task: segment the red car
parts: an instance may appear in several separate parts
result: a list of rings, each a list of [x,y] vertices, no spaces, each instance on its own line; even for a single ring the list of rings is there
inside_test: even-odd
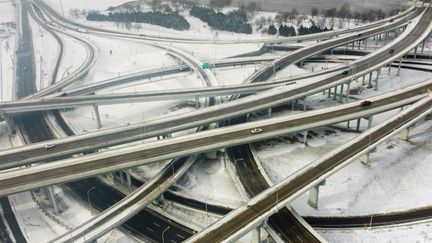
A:
[[[363,101],[359,104],[362,106],[368,106],[372,104],[372,101],[366,100]]]

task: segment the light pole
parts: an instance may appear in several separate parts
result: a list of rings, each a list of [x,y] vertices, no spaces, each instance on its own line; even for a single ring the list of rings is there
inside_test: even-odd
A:
[[[63,1],[59,0],[61,10],[63,18],[64,16],[65,18],[64,13],[62,2]]]
[[[163,229],[162,236],[162,243],[164,243],[164,234],[170,227],[169,225],[164,231]]]
[[[93,186],[93,187],[88,190],[87,189],[87,194],[88,204],[90,208],[91,214],[93,212],[90,201],[89,194],[91,190],[95,189],[95,186]]]

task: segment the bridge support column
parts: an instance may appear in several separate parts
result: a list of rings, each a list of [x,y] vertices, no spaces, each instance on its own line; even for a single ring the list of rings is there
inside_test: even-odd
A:
[[[127,186],[129,190],[130,193],[132,190],[132,186],[131,173],[130,175],[131,170],[128,168],[124,170],[124,172],[126,176],[126,180]]]
[[[336,100],[337,92],[337,86],[334,87],[333,99]]]
[[[271,107],[267,109],[267,113],[269,118],[273,117],[272,116],[272,108]]]
[[[162,206],[164,205],[166,201],[165,200],[164,195],[162,192],[155,200],[158,205]]]
[[[345,103],[347,103],[349,100],[349,96],[350,92],[351,82],[348,82],[347,85],[346,95],[345,99]]]
[[[16,128],[14,120],[7,114],[6,113],[2,113],[2,115],[6,123],[7,128],[10,134],[15,134],[16,130]]]
[[[123,171],[120,171],[118,172],[121,185],[124,185],[125,184],[124,173],[121,172]]]
[[[408,141],[409,135],[409,127],[404,129],[403,129],[400,134],[400,139],[404,141]]]
[[[172,138],[172,134],[170,133],[162,136],[164,140],[165,139]]]
[[[388,68],[388,75],[390,76],[391,73],[392,63],[389,63]]]
[[[200,107],[200,101],[198,96],[196,97],[195,98],[195,107],[198,108]]]
[[[95,114],[96,121],[97,125],[97,129],[103,128],[102,127],[101,120],[99,110],[97,105],[93,105],[94,110]]]
[[[343,103],[343,96],[344,88],[344,84],[341,84],[339,100],[340,103]]]
[[[360,131],[361,119],[357,119],[356,127],[356,131],[359,132]]]
[[[107,173],[109,174],[105,174],[104,176],[106,179],[112,183],[116,182],[114,180],[114,174],[112,173]]]
[[[424,52],[424,50],[427,39],[425,39],[422,43],[421,53],[423,54]]]
[[[326,183],[325,179],[324,181],[321,182],[313,187],[309,190],[309,195],[308,204],[312,207],[316,209],[317,207],[318,209],[319,192],[319,188],[320,186],[324,186]]]
[[[367,153],[363,155],[359,158],[360,162],[366,165],[368,165],[370,160],[370,153]]]
[[[206,158],[211,159],[216,159],[217,157],[217,151],[210,151],[206,153]]]
[[[401,65],[402,61],[402,56],[399,60],[398,68],[397,75],[398,76],[400,76]]]
[[[371,88],[372,87],[371,82],[372,84],[373,71],[369,73],[369,79],[368,88]]]
[[[381,69],[380,67],[377,71],[376,84],[374,90],[377,91],[378,89],[379,82],[379,78],[381,73]]]
[[[365,44],[364,49],[365,50],[367,50],[367,46],[368,42],[367,39],[365,39],[364,44]]]
[[[365,84],[366,75],[363,75],[362,80],[362,86],[366,85]]]
[[[60,212],[55,196],[53,189],[53,188],[54,187],[50,186],[46,188],[47,194],[50,201],[54,209],[55,214],[58,215]]]
[[[373,116],[371,116],[365,119],[369,120],[368,121],[368,125],[367,129],[369,130],[372,126],[373,118]]]
[[[418,46],[416,46],[414,50],[414,60],[415,60],[417,56]]]
[[[303,134],[303,142],[306,146],[307,145],[308,137],[308,131],[304,131]]]
[[[303,111],[306,111],[307,109],[307,101],[305,96],[303,99]]]
[[[260,243],[261,241],[261,225],[259,226],[254,229],[253,228],[252,235],[252,241],[250,242],[255,243]]]

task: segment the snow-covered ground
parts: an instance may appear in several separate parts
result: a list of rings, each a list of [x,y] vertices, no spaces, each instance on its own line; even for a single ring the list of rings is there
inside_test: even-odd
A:
[[[410,142],[405,142],[395,138],[378,147],[377,152],[371,155],[371,163],[368,167],[358,162],[354,163],[327,179],[327,184],[321,188],[319,209],[313,209],[307,205],[307,194],[301,196],[292,203],[295,209],[302,215],[323,215],[327,216],[344,215],[358,215],[382,213],[407,210],[432,204],[431,193],[422,185],[427,185],[431,182],[426,172],[428,167],[428,157],[432,134],[429,128],[432,123],[428,121],[412,131]],[[267,142],[257,145],[259,158],[272,181],[276,182],[281,180],[305,165],[319,158],[357,135],[356,133],[343,131],[331,128],[320,128],[312,131],[318,134],[309,139],[308,147],[298,142],[293,143],[290,138],[273,139]],[[409,70],[402,70],[401,76],[395,76],[396,68],[389,77],[384,71],[379,83],[379,91],[367,89],[355,98],[360,99],[403,88],[432,78],[431,74],[427,73]],[[318,94],[308,98],[308,105],[315,109],[327,107],[338,103],[331,100],[326,100],[325,95]],[[396,113],[398,111],[390,111],[374,117],[374,124],[378,124]],[[363,121],[361,126],[364,130],[367,123]],[[282,114],[290,113],[285,110]],[[339,126],[346,127],[346,123]],[[297,140],[301,140],[300,135]]]
[[[14,79],[13,66],[14,62],[13,61],[15,41],[15,36],[9,36],[11,37],[0,38],[0,101],[9,101],[13,99],[13,93],[14,87],[13,83]]]
[[[51,34],[37,24],[38,23],[29,16],[29,21],[33,36],[33,41],[35,57],[36,77],[36,86],[38,91],[50,85],[51,79],[52,81],[52,76],[57,59],[57,56],[60,50],[58,45],[54,38]]]
[[[335,243],[356,242],[402,242],[432,242],[432,222],[426,222],[424,223],[416,223],[408,225],[391,227],[369,228],[367,227],[363,229],[346,229],[328,230],[318,229],[317,231],[321,236],[329,242]]]
[[[0,5],[0,101],[7,101],[12,100],[13,84],[13,61],[15,41],[15,29],[11,25],[6,23],[11,23],[15,24],[15,9],[12,2],[2,2]]]
[[[39,192],[25,192],[13,195],[9,197],[14,209],[17,220],[23,230],[23,233],[29,243],[45,242],[56,237],[91,218],[93,212],[88,208],[77,202],[76,198],[65,192],[59,187],[55,187],[55,192],[58,202],[61,214],[55,215],[52,207],[43,190],[39,190]],[[134,240],[126,236],[118,230],[114,230],[109,233],[100,239],[101,242],[134,242]]]
[[[329,178],[320,191],[320,206],[317,211],[306,204],[307,194],[296,199],[292,205],[302,215],[314,215],[339,216],[372,214],[410,209],[432,204],[432,190],[425,186],[432,182],[428,173],[432,167],[428,163],[432,158],[428,150],[432,145],[432,121],[426,121],[411,132],[410,142],[403,142],[395,138],[382,145],[371,156],[371,162],[369,166],[356,162]],[[135,72],[179,64],[177,60],[162,50],[137,42],[78,34],[89,39],[98,49],[98,58],[93,68],[85,78],[73,84],[71,88]],[[44,195],[37,192],[37,204],[28,191],[11,197],[19,222],[30,242],[44,242],[91,218],[91,211],[59,187],[55,187],[55,192],[60,201],[62,213],[56,216]],[[257,145],[259,158],[272,181],[277,182],[296,170],[358,135],[338,128],[314,129],[308,147],[287,137],[270,140]],[[190,169],[175,185],[177,192],[188,197],[199,199],[208,203],[234,207],[244,204],[244,200],[235,185],[222,159],[197,162]],[[103,126],[110,127],[150,120],[160,116],[170,116],[196,110],[193,100],[173,101],[134,103],[99,107]],[[429,222],[418,225],[373,229],[345,230],[318,230],[330,242],[353,242],[397,240],[397,242],[432,241],[428,235],[431,231]],[[104,90],[97,93],[119,93],[181,88],[202,87],[202,83],[194,73],[182,73],[138,82]],[[219,31],[217,35],[203,22],[186,14],[186,18],[192,24],[189,31],[176,31],[140,23],[140,30],[134,29],[129,31],[149,34],[187,36],[221,39],[237,39],[267,37],[256,31],[250,36]],[[258,50],[261,46],[257,44],[235,44],[227,45],[205,44],[172,44],[177,48],[187,51],[204,62],[215,60]],[[432,74],[403,70],[400,77],[395,77],[396,69],[392,69],[392,77],[388,77],[384,68],[378,91],[367,89],[352,99],[362,99],[400,88],[432,78]],[[55,51],[53,40],[47,33],[33,24],[36,56],[43,56],[42,64],[37,60],[38,69],[40,65],[45,73],[52,71]],[[12,61],[14,38],[9,37],[1,42],[2,79],[1,90],[2,100],[11,100]],[[86,54],[84,49],[76,40],[61,34],[65,44],[65,54],[58,77],[73,71],[84,61]],[[94,108],[79,108],[62,112],[70,126],[79,133],[97,129]],[[110,6],[114,6],[127,2],[123,0],[66,1],[44,0],[67,16],[71,8],[106,10]],[[263,65],[250,65],[242,67],[228,67],[212,70],[222,85],[239,84]],[[302,68],[292,65],[280,71],[273,79],[292,77],[342,64],[308,64]],[[215,218],[201,218],[188,215],[189,211],[176,207],[171,207],[168,213],[187,221],[202,220],[197,225],[207,225]],[[158,172],[166,162],[138,167],[133,172],[136,176],[148,179]],[[326,95],[318,94],[308,98],[308,105],[315,109],[336,105],[336,101],[326,99]],[[99,240],[103,242],[132,242],[116,230]],[[0,124],[0,149],[11,147],[4,122]],[[114,23],[88,22],[78,19],[86,24],[109,29],[118,29]],[[392,111],[374,117],[374,125],[396,113]],[[0,21],[14,21],[9,12],[3,15],[3,4],[0,8]],[[37,72],[43,79],[38,86],[46,86],[49,78]],[[274,17],[274,13],[260,13],[256,16]],[[279,114],[290,114],[289,110]],[[372,50],[379,48],[371,45]],[[363,121],[362,129],[367,125]]]
[[[175,185],[177,190],[188,197],[197,198],[204,202],[235,208],[241,206],[244,202],[240,194],[237,190],[224,164],[223,159],[218,159],[214,160],[208,160],[195,163],[189,170]]]

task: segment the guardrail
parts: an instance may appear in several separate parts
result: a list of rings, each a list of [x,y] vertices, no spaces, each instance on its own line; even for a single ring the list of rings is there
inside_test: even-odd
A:
[[[269,216],[306,191],[326,178],[340,170],[377,146],[432,112],[432,97],[429,96],[416,103],[406,110],[364,133],[323,157],[300,169],[279,183],[268,189],[254,198],[245,206],[239,208],[205,230],[201,231],[186,242],[205,242],[207,238],[216,241],[228,242],[234,240],[241,234],[254,228]],[[253,209],[253,215],[247,218],[243,216],[241,221],[236,221],[237,217],[245,214]],[[304,177],[309,177],[304,183],[303,179]],[[229,230],[225,229],[229,226]]]

